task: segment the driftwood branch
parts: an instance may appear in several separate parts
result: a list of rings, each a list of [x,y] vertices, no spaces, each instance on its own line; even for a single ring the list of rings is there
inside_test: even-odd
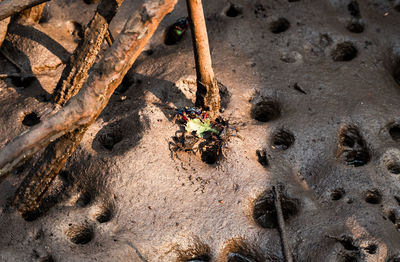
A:
[[[218,85],[213,72],[207,32],[201,0],[186,0],[187,4],[192,35],[192,39],[194,51],[196,68],[197,80],[196,102],[196,106],[200,107],[208,111],[211,118],[214,119],[218,117],[220,106],[220,98]]]
[[[279,189],[274,186],[272,187],[274,198],[274,202],[276,210],[277,215],[277,219],[282,243],[283,251],[285,258],[286,262],[293,262],[293,257],[292,257],[288,238],[287,231],[286,233],[284,218],[282,209],[281,204],[281,199]]]
[[[107,50],[101,60],[96,64],[83,87],[81,91],[69,101],[68,105],[44,121],[17,137],[5,146],[0,152],[0,180],[4,179],[8,173],[22,161],[40,150],[63,135],[79,128],[84,128],[92,124],[107,104],[109,99],[114,91],[122,81],[123,78],[155,31],[165,15],[173,10],[177,0],[165,0],[145,3],[140,11],[131,16],[126,23],[124,28],[119,36],[116,40],[111,48]]]
[[[53,99],[56,104],[63,105],[80,90],[82,86],[87,79],[89,69],[93,66],[105,37],[108,33],[108,26],[117,11],[118,7],[122,4],[123,0],[109,1],[111,0],[102,0],[98,6],[94,16],[86,28],[83,39],[80,42],[74,52],[69,62],[64,70],[55,90],[53,95]],[[34,166],[19,187],[14,201],[19,211],[25,219],[32,219],[39,215],[38,211],[42,198],[54,179],[61,169],[69,157],[76,149],[84,135],[86,128],[75,130],[62,136],[48,146],[44,152],[41,158]]]
[[[43,3],[48,1],[50,0],[5,0],[0,3],[0,21],[6,18],[14,15],[20,12],[35,6]]]

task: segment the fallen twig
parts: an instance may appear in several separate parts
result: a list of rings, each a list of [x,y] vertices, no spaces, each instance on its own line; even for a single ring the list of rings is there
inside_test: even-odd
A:
[[[167,13],[171,12],[177,1],[178,0],[165,0],[161,2],[157,1],[152,1],[146,2],[141,10],[139,10],[128,19],[123,30],[110,49],[106,51],[101,60],[96,64],[83,87],[79,93],[69,101],[69,104],[53,115],[39,124],[33,127],[28,131],[20,135],[7,144],[0,152],[0,180],[4,179],[8,173],[16,167],[21,162],[63,135],[78,128],[84,128],[92,124],[107,104],[113,92],[121,83],[123,78],[143,49],[157,28],[162,19]]]
[[[50,0],[5,0],[1,2],[0,3],[0,21],[6,18],[14,15],[22,11],[30,8],[48,1]]]
[[[286,262],[293,262],[293,257],[292,257],[288,238],[285,226],[284,218],[281,205],[281,199],[279,189],[278,189],[274,186],[273,185],[272,189],[274,197],[274,202],[276,210],[278,224],[281,238],[283,251],[285,258]]]

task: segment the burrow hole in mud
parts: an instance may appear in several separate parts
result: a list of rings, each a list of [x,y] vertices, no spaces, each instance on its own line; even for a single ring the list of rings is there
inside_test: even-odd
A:
[[[22,120],[22,124],[26,126],[32,126],[36,125],[40,123],[40,117],[34,112],[32,112],[25,115]]]
[[[400,124],[394,124],[389,127],[389,133],[392,139],[397,142],[400,142]],[[400,77],[399,80],[400,82]]]
[[[342,188],[337,188],[332,191],[330,196],[331,200],[336,201],[341,199],[345,194],[345,190]]]
[[[342,61],[350,61],[354,59],[357,56],[358,52],[357,48],[356,48],[352,42],[348,41],[337,44],[336,47],[332,50],[331,55],[332,59],[339,62]]]
[[[288,2],[299,2],[301,0],[288,0]]]
[[[242,14],[243,12],[242,8],[239,6],[231,3],[227,9],[226,8],[225,14],[226,16],[231,17],[236,17]]]
[[[278,34],[284,32],[289,29],[290,25],[290,22],[285,18],[282,17],[270,23],[270,31],[275,34]]]
[[[351,0],[347,6],[349,13],[352,17],[358,18],[361,17],[361,14],[358,2],[354,0],[352,0],[352,2]]]
[[[257,248],[254,245],[248,244],[242,239],[240,238],[230,239],[229,241],[226,245],[222,252],[221,259],[222,257],[221,261],[234,262],[249,262],[247,261],[257,262],[266,261],[259,253]]]
[[[114,211],[113,206],[109,205],[104,205],[106,206],[101,206],[98,211],[97,213],[96,211],[94,218],[100,223],[104,223],[108,222],[112,219]]]
[[[255,202],[253,209],[253,218],[256,223],[260,226],[264,228],[277,228],[278,222],[277,224],[276,211],[274,201],[274,197],[272,191],[268,190],[260,195]],[[300,206],[300,202],[298,199],[290,198],[284,194],[281,194],[281,203],[283,215],[285,220],[287,220],[294,216],[298,214]]]
[[[106,149],[110,151],[112,151],[113,147],[118,143],[122,141],[123,137],[122,130],[121,130],[117,128],[113,128],[112,130],[108,130],[108,131],[104,133],[99,136],[99,141],[102,146]]]
[[[78,207],[85,207],[89,205],[93,200],[94,197],[92,192],[86,190],[82,192],[81,192],[75,204]]]
[[[349,32],[356,33],[362,33],[364,30],[364,26],[361,22],[357,20],[358,21],[352,21],[347,24],[346,28]]]
[[[382,201],[382,195],[380,191],[378,189],[374,188],[374,189],[367,190],[365,193],[365,198],[364,198],[367,203],[374,204],[380,204]]]
[[[92,228],[90,226],[86,225],[70,225],[66,233],[67,238],[73,243],[76,244],[86,244],[90,242],[93,238],[94,236],[94,232]]]
[[[293,134],[289,131],[284,129],[279,129],[281,130],[276,131],[272,136],[271,144],[274,149],[286,150],[292,146],[295,140],[295,138]]]
[[[278,118],[281,114],[281,108],[279,102],[273,99],[269,98],[264,98],[263,100],[259,102],[252,106],[251,111],[251,117],[256,120],[262,122],[268,122]]]
[[[397,175],[399,175],[400,173],[400,160],[392,158],[393,159],[388,159],[384,162],[388,171],[392,174]]]
[[[365,141],[361,135],[357,127],[353,126],[345,126],[340,129],[339,134],[339,142],[337,156],[343,160],[347,165],[351,165],[357,167],[362,166],[366,164],[370,161],[371,156],[369,150]]]
[[[210,249],[208,245],[205,244],[200,242],[196,238],[195,243],[193,243],[190,247],[190,248],[183,250],[178,249],[177,251],[177,255],[178,257],[177,262],[190,262],[188,261],[195,262],[207,262],[211,261]]]
[[[391,209],[388,214],[387,216],[389,220],[393,223],[396,229],[399,229],[400,225],[400,213],[398,209]]]
[[[41,257],[39,261],[40,262],[55,262],[55,259],[50,255],[46,255],[48,256]]]
[[[165,35],[164,40],[164,44],[167,45],[175,45],[182,41],[189,27],[189,23],[187,19],[185,18],[180,18],[173,24],[169,26],[166,30],[164,34]]]
[[[375,244],[369,244],[368,246],[364,248],[367,253],[372,254],[376,254],[376,252],[378,248],[379,247]]]

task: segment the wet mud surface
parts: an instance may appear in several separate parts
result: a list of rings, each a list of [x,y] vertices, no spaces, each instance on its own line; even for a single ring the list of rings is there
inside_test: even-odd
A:
[[[225,107],[221,115],[238,129],[216,161],[205,161],[199,152],[180,152],[178,157],[172,157],[168,146],[178,127],[173,120],[176,108],[195,105],[195,69],[190,33],[184,23],[170,37],[171,26],[187,16],[185,3],[181,0],[173,12],[166,17],[98,119],[89,129],[80,145],[46,193],[38,212],[22,217],[12,203],[20,184],[40,155],[33,157],[0,184],[0,261],[284,261],[271,192],[272,186],[283,184],[282,206],[294,261],[400,261],[400,7],[400,2],[395,0],[251,1],[231,1],[204,1],[214,71],[226,94]],[[95,8],[94,1],[55,0],[48,3],[44,17],[38,25],[12,24],[1,49],[12,57],[28,72],[37,76],[29,81],[0,80],[0,147],[19,134],[45,119],[51,109],[49,97]],[[111,33],[116,38],[128,16],[141,5],[138,0],[126,0],[111,25]],[[17,73],[17,69],[0,55],[0,73]]]

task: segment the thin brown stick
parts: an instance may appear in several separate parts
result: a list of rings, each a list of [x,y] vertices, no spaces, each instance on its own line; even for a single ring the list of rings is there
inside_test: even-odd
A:
[[[65,69],[54,93],[55,103],[63,105],[80,90],[82,86],[87,79],[89,70],[93,65],[100,50],[103,41],[108,32],[108,26],[117,11],[118,7],[122,4],[123,0],[117,0],[113,3],[108,0],[102,0],[97,9],[94,16],[88,25],[83,38],[78,45]],[[14,202],[21,214],[27,219],[32,219],[38,214],[37,210],[45,193],[71,154],[73,153],[85,134],[86,128],[81,129],[77,129],[59,138],[48,146],[44,152],[41,158],[34,166],[21,184],[17,191]]]
[[[144,4],[142,9],[128,19],[123,30],[110,49],[106,51],[101,60],[96,64],[80,92],[70,100],[68,104],[58,112],[39,124],[33,127],[27,132],[20,135],[7,144],[0,152],[0,180],[4,179],[9,172],[15,168],[20,162],[37,152],[61,136],[78,128],[84,128],[92,124],[107,104],[113,92],[121,83],[123,78],[143,49],[157,28],[160,22],[167,13],[171,12],[177,1],[178,0],[165,0],[163,1],[151,1]]]
[[[276,210],[279,229],[281,238],[283,251],[285,258],[286,262],[293,262],[293,258],[292,256],[287,233],[285,227],[285,223],[281,205],[281,199],[279,189],[278,189],[274,186],[272,187],[274,198],[274,202]]]
[[[220,98],[218,85],[213,72],[206,25],[204,17],[203,9],[201,0],[186,0],[190,20],[190,22],[196,67],[197,81],[196,106],[201,107],[209,112],[211,118],[214,119],[218,116],[220,107]]]
[[[1,2],[0,3],[0,21],[6,18],[14,15],[22,11],[30,8],[48,1],[50,0],[5,0]]]

